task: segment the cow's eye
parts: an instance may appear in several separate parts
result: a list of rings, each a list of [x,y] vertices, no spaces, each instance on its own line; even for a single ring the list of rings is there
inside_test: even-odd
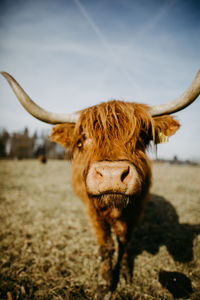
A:
[[[79,139],[77,142],[77,148],[80,150],[84,149],[83,148],[83,142]]]
[[[83,150],[84,144],[86,139],[86,135],[85,134],[81,134],[83,135],[78,139],[76,143],[76,147],[80,150]]]

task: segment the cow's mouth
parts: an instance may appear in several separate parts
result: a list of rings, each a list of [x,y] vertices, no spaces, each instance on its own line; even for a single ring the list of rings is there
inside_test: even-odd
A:
[[[130,200],[130,196],[125,194],[117,193],[107,192],[97,195],[92,195],[93,200],[96,207],[105,208],[124,208],[128,205]]]

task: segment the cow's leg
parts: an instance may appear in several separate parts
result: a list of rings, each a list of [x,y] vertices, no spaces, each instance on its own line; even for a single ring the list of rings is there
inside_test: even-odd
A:
[[[127,283],[131,284],[132,282],[132,271],[133,266],[129,258],[128,252],[129,246],[129,240],[127,240],[126,244],[125,244],[118,239],[119,249],[118,262],[120,265],[120,271],[121,275]]]
[[[143,198],[143,202],[138,205],[134,207],[134,211],[133,211],[129,209],[124,210],[123,214],[121,215],[120,219],[117,219],[113,227],[117,237],[119,250],[118,251],[118,258],[114,273],[114,281],[115,285],[117,285],[119,278],[119,273],[121,272],[122,277],[124,278],[126,282],[130,284],[132,281],[133,262],[131,261],[129,256],[128,254],[130,247],[130,242],[133,230],[141,221],[143,216],[144,209],[148,199],[148,194],[147,197]]]
[[[132,266],[129,260],[128,252],[133,225],[129,222],[123,221],[118,220],[114,225],[114,229],[117,236],[118,244],[118,257],[114,272],[114,278],[113,282],[114,286],[115,289],[117,285],[119,280],[119,274],[121,273],[122,277],[124,278],[126,282],[130,284],[132,281]]]
[[[112,293],[113,269],[112,271],[112,259],[114,251],[114,247],[113,246],[110,242],[105,245],[101,245],[99,248],[99,251],[101,259],[100,267],[98,277],[98,284],[97,291],[95,297],[95,299],[104,299],[106,300],[111,299]]]
[[[97,211],[94,207],[90,207],[90,211],[89,212],[94,229],[96,234],[97,240],[99,247],[99,252],[101,260],[100,265],[100,267],[98,275],[98,283],[97,290],[95,295],[95,299],[98,300],[102,299],[107,300],[111,299],[112,293],[112,280],[113,276],[112,271],[112,259],[114,251],[114,243],[111,235],[111,231],[109,223],[104,218],[99,211]]]

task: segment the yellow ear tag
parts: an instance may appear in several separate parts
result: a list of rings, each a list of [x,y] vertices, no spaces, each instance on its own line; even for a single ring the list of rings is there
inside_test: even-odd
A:
[[[157,141],[155,142],[160,143],[167,143],[169,140],[168,136],[165,135],[161,132],[159,132],[157,137]]]

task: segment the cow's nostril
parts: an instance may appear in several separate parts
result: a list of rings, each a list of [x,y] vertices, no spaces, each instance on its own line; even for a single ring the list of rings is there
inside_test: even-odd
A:
[[[97,177],[103,177],[103,175],[100,171],[96,169],[96,173]]]
[[[122,173],[121,177],[121,181],[124,182],[124,181],[127,177],[128,176],[130,171],[130,167],[128,166],[126,170]]]

